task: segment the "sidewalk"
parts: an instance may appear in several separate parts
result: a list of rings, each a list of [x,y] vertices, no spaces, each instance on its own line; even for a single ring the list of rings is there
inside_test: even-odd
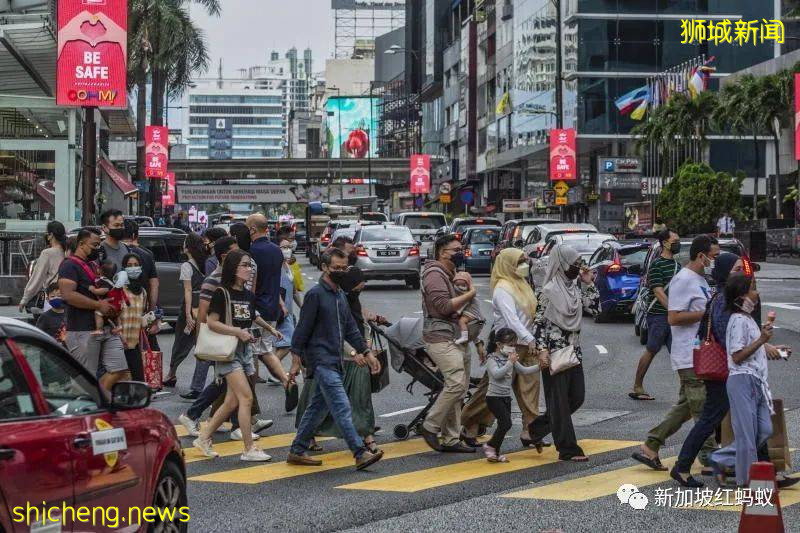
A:
[[[800,280],[800,265],[792,265],[775,263],[759,262],[761,269],[756,275],[756,279],[787,280]]]

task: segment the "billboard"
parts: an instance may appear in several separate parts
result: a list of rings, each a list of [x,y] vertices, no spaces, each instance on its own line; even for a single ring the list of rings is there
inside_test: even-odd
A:
[[[57,104],[67,106],[108,107],[127,107],[126,84],[127,40],[127,0],[59,0],[57,8],[58,13],[57,90]]]
[[[166,172],[166,193],[162,195],[162,206],[166,207],[175,205],[176,196],[175,177],[175,172]]]
[[[378,98],[362,97],[331,97],[327,100],[326,107],[327,114],[326,131],[328,152],[332,158],[353,158],[358,159],[377,156],[377,132],[379,117]]]
[[[568,129],[554,129],[550,131],[550,181],[577,181],[576,156],[576,134],[575,129],[570,128]]]
[[[224,118],[210,118],[208,125],[208,149],[209,159],[214,160],[227,160],[232,159],[233,140],[232,127],[232,120]]]
[[[165,178],[166,176],[168,161],[168,131],[167,127],[161,126],[146,126],[145,133],[145,176],[149,178]]]
[[[177,198],[180,204],[259,203],[303,203],[319,201],[328,201],[349,200],[359,198],[368,198],[370,194],[370,184],[344,184],[340,185],[335,183],[328,186],[309,186],[298,184],[253,185],[244,185],[226,184],[223,189],[218,185],[178,185],[177,190]]]
[[[413,194],[426,194],[430,193],[430,156],[426,154],[413,154],[410,158],[410,192]]]

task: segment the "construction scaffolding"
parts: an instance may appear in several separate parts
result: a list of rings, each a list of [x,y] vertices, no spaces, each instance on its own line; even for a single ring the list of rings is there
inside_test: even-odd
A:
[[[371,49],[368,43],[372,42],[379,36],[404,26],[405,22],[405,0],[332,0],[335,24],[335,54],[337,58],[350,58],[374,56],[374,45]]]
[[[410,92],[404,80],[396,80],[388,83],[376,83],[373,88],[373,96],[378,98],[379,122],[378,127],[377,152],[379,158],[404,158],[420,151],[421,127],[421,114],[419,98],[416,93]]]

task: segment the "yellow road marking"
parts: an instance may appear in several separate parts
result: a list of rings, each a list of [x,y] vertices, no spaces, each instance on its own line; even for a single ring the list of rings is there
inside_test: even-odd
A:
[[[350,450],[322,454],[313,457],[324,462],[321,466],[303,466],[291,465],[285,462],[272,463],[196,476],[188,478],[192,481],[249,484],[256,484],[347,467],[354,467],[354,459]],[[386,444],[381,447],[384,451],[384,459],[390,459],[399,458],[431,451],[421,438],[405,441]]]
[[[341,489],[386,491],[393,492],[414,492],[494,475],[512,472],[558,462],[558,455],[554,447],[548,447],[544,453],[540,454],[534,449],[527,450],[506,454],[510,462],[506,463],[490,463],[484,459],[455,463],[442,466],[344,485],[336,487]],[[579,442],[586,454],[596,454],[634,446],[640,443],[632,441],[586,439]],[[614,488],[615,493],[619,485]]]

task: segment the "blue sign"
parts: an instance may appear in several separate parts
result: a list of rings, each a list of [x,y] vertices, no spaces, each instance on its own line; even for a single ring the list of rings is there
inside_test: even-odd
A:
[[[462,203],[465,204],[472,204],[474,201],[474,192],[471,190],[465,189],[460,192],[460,198]]]
[[[614,161],[612,160],[605,160],[604,163],[604,170],[607,172],[614,172],[614,166],[615,168]]]
[[[415,199],[415,206],[419,208],[424,206],[424,200],[423,196],[417,196]]]

